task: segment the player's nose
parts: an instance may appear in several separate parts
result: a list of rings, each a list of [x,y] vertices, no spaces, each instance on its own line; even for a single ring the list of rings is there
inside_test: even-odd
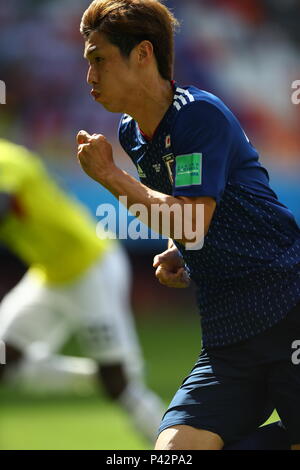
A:
[[[88,70],[87,77],[87,82],[88,84],[93,86],[97,84],[98,82],[97,74],[96,73],[94,69],[90,66]]]

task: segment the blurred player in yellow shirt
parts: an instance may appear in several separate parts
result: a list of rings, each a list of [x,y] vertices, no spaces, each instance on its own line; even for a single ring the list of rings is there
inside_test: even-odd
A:
[[[0,339],[6,343],[7,364],[0,367],[0,379],[11,380],[37,387],[64,388],[75,385],[94,376],[100,379],[108,396],[118,401],[129,413],[139,430],[153,441],[163,412],[163,406],[159,398],[143,384],[143,362],[129,303],[130,273],[128,260],[118,241],[97,238],[95,224],[85,208],[65,195],[62,191],[50,178],[40,160],[25,148],[0,139],[0,239],[29,266],[29,270],[15,288],[6,295],[0,305]],[[59,350],[74,333],[79,335],[85,356],[94,360],[58,355]]]

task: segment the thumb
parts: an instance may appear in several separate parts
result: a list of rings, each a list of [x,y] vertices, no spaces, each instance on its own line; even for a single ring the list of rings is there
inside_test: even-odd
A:
[[[83,143],[88,143],[91,137],[86,131],[82,130],[78,132],[77,137],[77,141],[78,145],[85,144]]]
[[[160,255],[156,255],[154,258],[153,263],[153,267],[155,268],[159,266],[160,262]]]
[[[161,264],[166,260],[166,258],[164,254],[165,252],[162,253],[155,256],[153,262],[153,266],[154,268],[159,266]]]

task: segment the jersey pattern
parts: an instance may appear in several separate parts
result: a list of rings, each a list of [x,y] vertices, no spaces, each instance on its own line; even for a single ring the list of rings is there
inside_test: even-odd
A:
[[[216,200],[217,206],[202,249],[187,251],[181,244],[175,243],[182,254],[197,288],[197,296],[202,328],[202,343],[205,348],[220,347],[242,341],[259,334],[279,322],[300,301],[300,230],[291,212],[280,202],[269,184],[269,172],[259,163],[259,156],[236,118],[220,99],[209,93],[193,87],[181,87],[174,83],[174,100],[150,141],[140,131],[137,123],[128,114],[122,117],[119,128],[119,141],[136,166],[142,183],[151,188],[166,194],[177,196],[209,196]],[[179,157],[189,163],[198,160],[198,180],[178,178]]]

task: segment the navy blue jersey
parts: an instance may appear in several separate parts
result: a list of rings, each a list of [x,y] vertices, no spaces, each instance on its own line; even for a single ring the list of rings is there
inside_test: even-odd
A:
[[[189,251],[180,244],[176,243],[190,270],[191,277],[197,286],[197,295],[201,318],[203,346],[207,348],[223,346],[247,339],[264,331],[279,322],[300,299],[300,230],[291,212],[280,202],[269,184],[269,173],[260,163],[257,151],[251,144],[237,119],[221,100],[211,94],[193,87],[182,88],[175,84],[174,100],[158,127],[153,138],[149,141],[142,134],[136,122],[128,114],[122,117],[119,129],[119,137],[121,145],[137,167],[141,182],[151,188],[169,195],[191,197],[209,196],[216,200],[217,206],[202,249]]]

